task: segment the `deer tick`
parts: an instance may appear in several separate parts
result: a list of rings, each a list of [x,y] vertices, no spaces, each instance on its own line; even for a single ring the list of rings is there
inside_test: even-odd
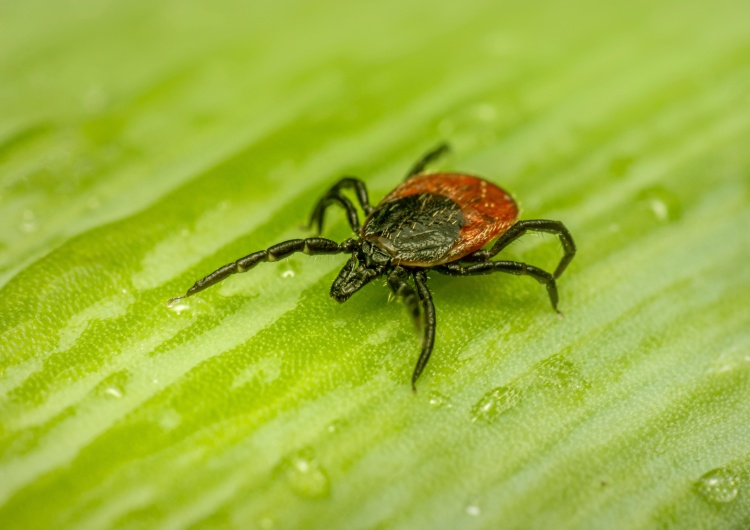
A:
[[[418,329],[422,330],[422,347],[411,380],[413,390],[433,350],[436,328],[436,315],[431,293],[427,285],[427,270],[451,276],[467,276],[489,274],[496,272],[530,276],[545,286],[553,308],[557,311],[558,295],[556,281],[575,255],[576,246],[568,230],[559,220],[518,220],[518,208],[512,197],[501,188],[484,179],[464,173],[425,173],[425,166],[449,150],[447,144],[442,144],[423,156],[408,173],[405,180],[374,207],[370,205],[365,183],[354,177],[343,177],[321,197],[313,209],[309,225],[322,232],[325,209],[335,204],[343,208],[355,237],[339,243],[322,237],[289,240],[250,254],[223,266],[198,281],[182,296],[170,299],[169,303],[196,294],[233,274],[248,271],[260,263],[277,261],[300,251],[308,255],[341,253],[351,255],[333,283],[329,295],[342,304],[363,286],[384,275],[392,292],[402,301]],[[565,254],[552,274],[534,266],[515,261],[492,260],[500,251],[529,230],[556,234]],[[358,212],[351,200],[344,194],[344,190],[352,190],[366,216],[364,224],[360,224]],[[482,248],[494,241],[488,249]]]

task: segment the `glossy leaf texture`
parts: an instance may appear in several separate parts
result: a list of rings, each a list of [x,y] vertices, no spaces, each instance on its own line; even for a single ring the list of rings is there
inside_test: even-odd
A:
[[[67,0],[0,4],[0,400],[0,526],[5,529],[197,528],[409,528],[555,529],[748,528],[750,518],[750,6],[741,1],[601,3],[579,0],[540,4],[471,0],[467,2],[220,2]],[[434,168],[482,175],[515,194],[525,218],[560,219],[577,239],[578,255],[559,281],[563,319],[552,311],[543,288],[529,278],[494,276],[450,278],[429,274],[439,320],[435,352],[413,395],[409,383],[420,341],[404,310],[378,281],[339,306],[327,294],[345,256],[299,257],[264,264],[170,308],[164,303],[217,266],[280,241],[310,235],[304,225],[316,199],[343,174],[362,177],[376,202],[398,183],[419,155],[445,139],[454,151]],[[555,237],[529,235],[502,255],[553,270],[561,253]],[[350,236],[343,214],[335,209],[327,214],[325,234],[339,241]]]

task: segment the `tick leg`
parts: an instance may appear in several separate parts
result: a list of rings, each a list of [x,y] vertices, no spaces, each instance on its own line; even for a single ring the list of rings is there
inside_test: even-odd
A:
[[[517,222],[501,236],[497,240],[489,251],[485,250],[478,251],[463,259],[467,261],[478,261],[487,260],[495,255],[513,241],[520,237],[528,231],[536,231],[550,233],[558,236],[564,251],[564,255],[553,274],[554,278],[558,278],[563,272],[573,258],[576,252],[576,246],[571,235],[562,222],[550,220],[526,220]]]
[[[420,318],[420,302],[417,294],[408,282],[408,272],[402,267],[395,267],[387,277],[388,284],[395,296],[401,300],[405,306],[414,323],[418,330],[422,330],[422,321]]]
[[[489,274],[496,272],[502,272],[517,275],[526,275],[530,276],[546,287],[553,309],[559,313],[557,308],[558,300],[558,294],[555,277],[549,273],[536,267],[524,263],[511,261],[488,261],[469,265],[463,265],[451,263],[436,267],[433,270],[446,275],[457,276],[465,276]]]
[[[167,303],[170,304],[176,301],[193,295],[221,281],[227,277],[236,273],[246,272],[262,262],[270,262],[277,261],[297,252],[303,252],[308,255],[325,254],[350,253],[354,251],[357,245],[355,240],[349,239],[340,244],[334,241],[323,238],[309,238],[290,240],[274,245],[265,250],[258,251],[223,266],[196,282],[193,286],[189,288],[185,295],[170,299]]]
[[[319,234],[322,230],[325,211],[330,204],[337,203],[347,211],[348,221],[353,231],[358,234],[359,230],[359,219],[355,208],[351,201],[344,196],[341,192],[346,189],[354,189],[359,203],[367,216],[372,212],[373,208],[369,203],[369,198],[365,183],[358,179],[353,177],[344,177],[329,190],[317,203],[312,212],[308,226],[316,225]]]
[[[421,353],[412,376],[412,389],[416,393],[416,382],[421,374],[429,359],[433,349],[435,337],[436,325],[436,315],[431,293],[426,283],[427,279],[425,270],[417,270],[413,275],[417,288],[418,294],[422,304],[423,324],[423,336]]]
[[[424,171],[427,165],[450,151],[450,146],[446,143],[442,143],[424,155],[411,169],[408,173],[405,179],[406,180]]]

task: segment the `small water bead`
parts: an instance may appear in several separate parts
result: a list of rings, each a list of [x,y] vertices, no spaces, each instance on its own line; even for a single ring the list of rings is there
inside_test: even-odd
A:
[[[434,391],[429,393],[428,401],[431,406],[435,408],[442,408],[444,407],[449,408],[452,406],[450,402],[447,397],[442,394]]]
[[[123,397],[123,393],[122,390],[116,387],[107,387],[104,391],[105,394],[114,398],[115,398],[119,399]]]
[[[638,196],[638,200],[648,208],[659,223],[666,223],[672,221],[679,220],[682,215],[682,208],[678,197],[672,192],[661,186],[654,186],[642,190]]]
[[[474,406],[471,413],[471,422],[479,422],[490,423],[494,421],[504,413],[516,406],[521,397],[521,392],[518,388],[507,386],[502,386],[494,389],[488,392],[481,397]]]
[[[281,467],[286,478],[292,490],[301,497],[313,499],[327,497],[330,492],[330,482],[325,471],[316,459],[312,450],[307,447],[289,456],[282,462]]]
[[[567,359],[562,354],[556,354],[538,363],[535,374],[537,380],[545,389],[555,391],[565,391],[574,393],[584,391],[590,387],[589,382],[584,378],[575,364]]]
[[[343,420],[339,419],[336,419],[331,422],[326,426],[326,430],[327,432],[332,434],[340,431],[346,424]]]
[[[477,501],[473,501],[465,507],[465,512],[469,515],[473,517],[477,517],[482,514],[481,513],[481,508],[478,502]]]
[[[168,309],[175,313],[175,314],[179,315],[190,308],[190,304],[180,297],[179,299],[170,300],[167,304]]]
[[[19,230],[24,233],[32,233],[37,231],[39,227],[37,219],[35,213],[31,210],[27,209],[22,212],[21,221],[19,225]]]
[[[697,480],[694,484],[694,489],[702,496],[709,501],[720,504],[728,503],[732,501],[737,497],[741,483],[740,478],[730,470],[726,468],[716,468],[706,473]]]

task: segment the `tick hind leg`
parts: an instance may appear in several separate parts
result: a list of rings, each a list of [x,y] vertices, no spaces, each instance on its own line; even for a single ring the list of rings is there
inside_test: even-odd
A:
[[[393,292],[404,304],[418,330],[422,331],[422,350],[412,377],[412,389],[416,391],[415,384],[429,358],[433,348],[435,332],[435,313],[430,292],[426,285],[426,276],[423,271],[413,274],[418,291],[417,293],[408,282],[409,272],[402,267],[395,267],[388,276],[388,284]],[[422,311],[419,310],[422,305]]]
[[[436,160],[450,151],[450,146],[446,143],[442,143],[424,155],[411,169],[408,173],[405,179],[406,180],[420,173],[422,173],[428,164]]]
[[[452,263],[433,268],[438,272],[446,275],[457,276],[467,276],[489,274],[496,272],[502,272],[517,275],[527,275],[533,278],[546,287],[553,309],[560,314],[560,312],[557,307],[558,303],[558,293],[555,278],[553,275],[541,269],[524,263],[511,261],[483,261],[485,262],[467,265],[463,265]]]
[[[576,246],[571,235],[563,223],[559,221],[547,220],[527,220],[517,222],[501,236],[498,238],[490,250],[480,250],[462,259],[465,261],[486,261],[493,257],[512,242],[519,238],[528,231],[532,231],[550,233],[558,236],[564,251],[564,255],[553,274],[554,278],[558,278],[564,271],[576,253]]]
[[[416,382],[427,363],[433,350],[436,330],[436,315],[431,293],[427,285],[427,276],[425,270],[417,270],[413,275],[417,290],[422,306],[422,325],[423,331],[421,352],[412,376],[412,390],[416,393]]]
[[[353,252],[357,246],[357,241],[349,239],[340,244],[334,241],[323,238],[309,238],[290,240],[274,245],[265,250],[258,251],[223,266],[198,281],[182,296],[172,298],[166,303],[170,304],[176,301],[193,295],[221,281],[227,277],[236,273],[246,272],[262,262],[273,262],[287,257],[296,252],[303,252],[309,255],[348,253]]]
[[[358,179],[353,177],[344,177],[327,191],[316,204],[311,215],[308,227],[316,226],[318,234],[322,232],[324,217],[326,209],[333,204],[338,204],[346,210],[348,221],[353,231],[359,235],[360,224],[357,212],[353,204],[347,197],[343,195],[342,191],[346,189],[354,189],[359,203],[367,216],[372,212],[373,208],[369,203],[369,198],[365,183]]]

